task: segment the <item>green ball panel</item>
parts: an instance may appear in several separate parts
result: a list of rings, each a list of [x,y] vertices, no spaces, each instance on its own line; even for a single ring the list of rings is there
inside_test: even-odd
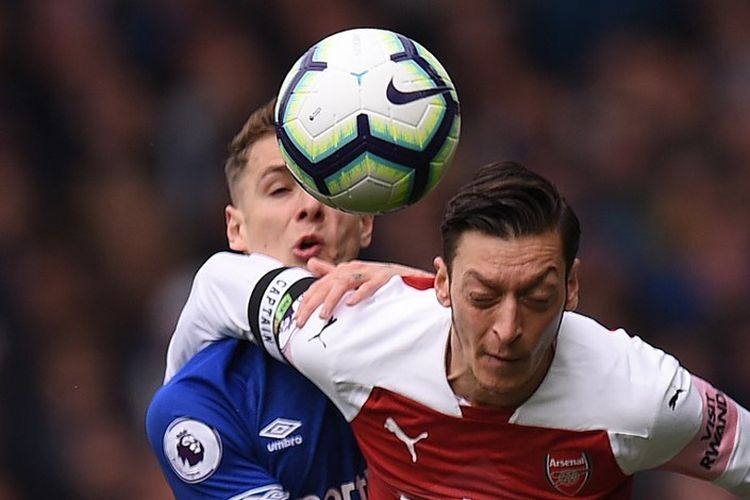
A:
[[[339,148],[357,137],[357,132],[356,117],[352,116],[343,120],[316,137],[311,137],[309,131],[304,127],[300,121],[302,118],[288,122],[284,126],[285,130],[297,149],[305,155],[310,162],[318,162],[336,152]]]
[[[399,121],[395,119],[373,114],[369,116],[370,131],[373,136],[416,151],[422,151],[429,143],[437,131],[439,124],[446,112],[445,106],[440,105],[426,107],[420,123],[417,127]],[[437,100],[442,104],[442,97],[436,96],[430,98]]]
[[[370,153],[365,153],[335,174],[326,178],[325,182],[331,193],[330,199],[333,205],[345,211],[359,213],[380,213],[389,212],[404,206],[409,197],[413,184],[413,171],[409,168],[390,162]]]

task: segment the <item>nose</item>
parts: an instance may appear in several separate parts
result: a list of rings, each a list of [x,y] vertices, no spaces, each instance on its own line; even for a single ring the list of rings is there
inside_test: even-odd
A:
[[[299,206],[295,218],[299,221],[312,221],[317,222],[323,220],[325,215],[325,205],[307,193],[300,189],[299,199]]]
[[[523,333],[522,327],[519,315],[518,301],[513,297],[505,297],[498,305],[495,320],[493,326],[493,332],[497,339],[504,344],[511,344],[517,340]]]

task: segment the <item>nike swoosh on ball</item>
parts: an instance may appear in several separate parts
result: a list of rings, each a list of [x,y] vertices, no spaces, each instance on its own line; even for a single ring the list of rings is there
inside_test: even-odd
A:
[[[386,98],[392,103],[398,105],[406,104],[412,102],[438,94],[450,91],[452,89],[447,86],[440,86],[432,88],[406,92],[401,91],[396,88],[392,79],[391,78],[386,90]]]

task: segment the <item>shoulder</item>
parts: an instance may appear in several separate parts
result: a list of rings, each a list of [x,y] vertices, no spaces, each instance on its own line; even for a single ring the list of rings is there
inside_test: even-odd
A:
[[[257,282],[260,277],[271,270],[283,268],[282,263],[274,258],[261,254],[256,253],[248,255],[229,252],[218,252],[209,257],[200,267],[196,273],[193,285],[194,290],[209,287],[217,287],[222,288],[226,286],[232,288],[247,289],[249,285]]]
[[[609,330],[593,319],[576,313],[565,313],[561,326],[554,360],[544,381],[537,392],[528,402],[528,412],[536,418],[542,418],[543,406],[556,405],[566,417],[547,417],[545,423],[571,428],[606,429],[610,431],[646,437],[651,431],[652,424],[675,378],[679,374],[680,366],[674,357],[621,330]]]
[[[584,370],[590,370],[594,373],[605,372],[612,378],[609,382],[619,381],[625,384],[653,384],[656,376],[660,381],[665,377],[670,379],[680,364],[673,356],[653,346],[636,336],[632,336],[623,329],[610,330],[592,318],[568,311],[564,316],[561,326],[558,346],[561,364],[569,368],[579,367]]]
[[[239,412],[249,412],[261,407],[264,400],[270,400],[269,393],[275,388],[282,387],[289,391],[301,385],[300,392],[308,391],[312,387],[309,382],[291,367],[278,362],[267,356],[259,346],[244,340],[227,338],[211,343],[192,357],[169,381],[156,392],[151,401],[149,413],[165,408],[171,416],[186,415],[201,415],[211,412],[215,415],[226,410],[233,414]]]
[[[145,421],[148,441],[175,493],[186,498],[200,497],[213,498],[221,482],[217,482],[215,472],[235,460],[227,458],[228,450],[243,449],[249,454],[251,449],[246,438],[248,432],[236,420],[237,405],[242,404],[243,399],[239,393],[233,391],[218,373],[227,367],[236,353],[240,351],[241,343],[235,340],[225,340],[211,345],[196,355],[166,384],[155,393],[147,410]]]
[[[611,447],[623,471],[629,473],[658,466],[670,459],[695,433],[700,422],[698,399],[684,395],[691,385],[691,376],[674,357],[623,330],[609,330],[590,318],[574,313],[566,313],[560,332],[555,358],[546,379],[532,398],[519,409],[518,416],[519,423],[533,422],[543,426],[575,430],[602,430],[608,433]]]
[[[249,255],[226,251],[222,251],[212,255],[199,267],[198,274],[204,274],[230,272],[238,266],[266,267],[271,268],[281,267],[282,265],[277,259],[263,254],[255,253]]]
[[[332,333],[337,337],[335,349],[357,357],[362,360],[373,359],[386,363],[396,354],[403,362],[403,357],[413,358],[413,350],[404,352],[406,347],[411,346],[416,350],[423,343],[436,344],[436,330],[445,330],[449,327],[450,309],[438,304],[433,287],[427,285],[433,280],[416,280],[394,276],[370,298],[352,306],[341,304],[334,309],[333,315],[337,320],[336,324],[331,326]],[[315,324],[310,331],[319,331],[320,327]],[[346,359],[338,362],[346,363]]]
[[[257,346],[245,341],[226,339],[211,344],[197,354],[154,394],[146,413],[145,423],[149,443],[176,494],[181,498],[227,498],[227,488],[239,488],[246,484],[272,484],[272,479],[260,464],[263,452],[258,441],[259,426],[262,414],[266,410],[265,391],[277,372],[270,368],[271,363]],[[289,377],[279,376],[281,385],[287,381]]]
[[[358,413],[375,384],[384,387],[403,386],[403,382],[430,379],[424,383],[439,383],[447,388],[444,370],[445,341],[450,329],[450,310],[439,304],[433,289],[425,289],[397,276],[392,278],[371,297],[355,305],[340,304],[334,309],[332,319],[326,321],[313,314],[302,328],[297,328],[293,321],[296,294],[284,293],[281,286],[289,286],[286,278],[274,292],[270,283],[267,292],[258,300],[256,309],[258,329],[269,352],[278,351],[335,402],[349,421]],[[425,385],[421,383],[409,383],[415,392],[424,392]],[[447,398],[452,407],[456,406],[455,399],[450,394]]]
[[[147,429],[149,433],[160,434],[174,419],[186,416],[198,417],[213,421],[219,426],[223,421],[224,409],[235,405],[230,403],[234,399],[241,403],[245,398],[243,394],[237,392],[228,381],[227,374],[234,365],[241,367],[250,364],[238,362],[244,358],[258,358],[262,360],[262,354],[251,344],[233,339],[226,339],[213,343],[198,353],[163,386],[158,389],[151,400],[146,416]]]
[[[432,280],[417,280],[394,277],[370,300],[352,307],[342,307],[339,312],[337,330],[340,334],[337,340],[334,377],[339,380],[356,381],[355,387],[378,387],[399,393],[421,403],[451,414],[459,412],[457,402],[446,381],[445,362],[446,351],[451,325],[451,310],[438,302],[434,290],[431,286]],[[378,360],[377,366],[373,364],[372,360]]]

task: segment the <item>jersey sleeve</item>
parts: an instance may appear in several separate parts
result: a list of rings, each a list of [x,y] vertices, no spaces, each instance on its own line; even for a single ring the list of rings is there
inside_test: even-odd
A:
[[[180,368],[196,353],[212,342],[227,337],[241,338],[253,340],[248,321],[247,309],[250,296],[255,285],[270,270],[281,267],[281,262],[261,254],[243,255],[226,252],[220,252],[208,259],[198,271],[193,282],[190,294],[179,318],[168,348],[165,375],[165,382],[169,381]],[[307,273],[303,270],[296,269],[297,273]]]
[[[331,355],[334,349],[326,350],[326,343],[319,335],[315,344],[304,338],[295,341],[311,345],[306,349],[299,349],[305,356],[295,359],[290,348],[284,349],[290,338],[294,338],[297,330],[294,319],[302,295],[314,280],[308,270],[282,267],[280,262],[260,254],[243,255],[223,252],[210,257],[196,274],[189,297],[179,318],[168,349],[165,383],[194,355],[212,342],[229,337],[249,340],[260,346],[275,359],[292,365],[321,389],[345,413],[336,397],[337,392],[329,371],[334,364]],[[336,321],[326,322],[314,314],[301,330],[302,334],[321,332]]]
[[[747,411],[722,392],[688,371],[672,356],[644,342],[637,337],[629,337],[618,361],[629,389],[628,404],[618,409],[618,430],[611,430],[611,444],[619,465],[624,473],[629,475],[643,470],[656,469],[666,470],[713,482],[719,486],[743,497],[750,495],[749,483],[750,457],[750,419]]]
[[[655,469],[665,470],[712,482],[719,486],[745,498],[750,496],[750,417],[747,411],[724,393],[680,366],[675,359],[657,350],[652,353],[661,353],[659,367],[654,373],[652,385],[642,399],[651,401],[641,406],[647,422],[644,434],[619,440],[618,453],[624,472],[631,474],[640,470]]]
[[[352,360],[346,353],[352,354],[348,340],[361,339],[361,329],[351,328],[356,322],[360,328],[365,320],[359,316],[352,317],[351,308],[337,308],[330,320],[324,320],[314,313],[300,329],[295,322],[296,312],[302,296],[314,279],[297,268],[274,269],[260,279],[251,296],[248,308],[250,328],[257,344],[274,358],[293,366],[320,389],[333,402],[350,422],[368,392],[359,391],[340,376]],[[342,384],[347,385],[346,389],[342,389]]]
[[[163,386],[153,399],[146,416],[146,427],[149,443],[177,500],[220,499],[266,500],[287,499],[289,494],[262,464],[260,459],[256,457],[250,444],[239,438],[233,428],[231,410],[221,406],[208,394],[190,390],[178,384]],[[189,412],[186,405],[195,410]]]
[[[660,468],[710,481],[744,498],[750,498],[750,413],[727,395],[704,380],[688,374],[689,384],[684,395],[676,390],[664,404],[669,411],[662,412],[656,424],[663,432],[671,426],[679,426],[681,421],[690,421],[695,429],[687,441],[671,459]]]

